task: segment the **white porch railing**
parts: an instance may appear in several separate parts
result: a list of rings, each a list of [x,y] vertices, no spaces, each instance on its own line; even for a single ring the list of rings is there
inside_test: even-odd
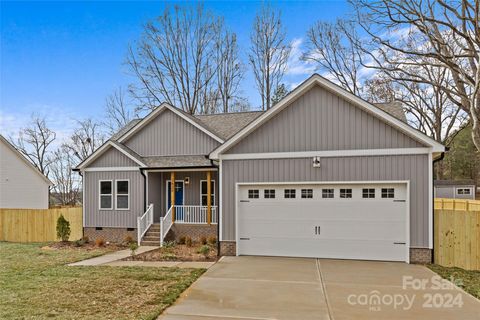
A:
[[[138,245],[140,245],[142,238],[153,223],[154,211],[153,204],[150,204],[146,211],[145,212],[142,216],[137,218],[137,239]]]
[[[160,219],[160,246],[163,246],[164,239],[173,224],[172,219],[172,207],[170,207],[165,216]]]
[[[194,224],[207,224],[207,206],[189,205],[176,206],[175,207],[175,223]],[[216,225],[217,221],[217,206],[211,206],[211,223]]]

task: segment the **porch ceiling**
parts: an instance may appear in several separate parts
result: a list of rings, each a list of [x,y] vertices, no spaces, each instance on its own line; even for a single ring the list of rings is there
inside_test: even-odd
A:
[[[181,156],[157,156],[143,157],[143,161],[150,168],[181,168],[204,167],[213,167],[211,162],[206,155],[185,155]]]

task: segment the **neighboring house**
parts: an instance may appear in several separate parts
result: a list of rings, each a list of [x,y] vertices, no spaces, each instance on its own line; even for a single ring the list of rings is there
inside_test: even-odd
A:
[[[49,187],[53,185],[47,178],[11,144],[0,134],[0,208],[44,209],[48,209],[49,205]]]
[[[475,194],[476,188],[474,180],[434,180],[434,192],[435,198],[443,198],[466,199],[470,199],[475,200]]]
[[[433,246],[433,162],[445,151],[444,146],[409,126],[404,122],[344,90],[318,75],[313,75],[268,111],[197,116],[191,116],[167,104],[162,104],[142,120],[136,121],[116,135],[77,167],[84,178],[85,234],[91,237],[103,237],[108,240],[119,240],[127,234],[155,241],[187,235],[196,238],[218,233],[220,254],[286,256],[424,262],[430,262]]]

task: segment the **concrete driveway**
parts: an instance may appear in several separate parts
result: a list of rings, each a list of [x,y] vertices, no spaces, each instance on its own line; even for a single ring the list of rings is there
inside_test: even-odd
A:
[[[446,288],[451,283],[435,278],[436,274],[423,266],[400,263],[317,259],[265,257],[224,257],[191,286],[174,305],[167,309],[158,319],[174,320],[262,319],[385,319],[393,320],[398,319],[463,319],[480,319],[480,301],[454,287]]]

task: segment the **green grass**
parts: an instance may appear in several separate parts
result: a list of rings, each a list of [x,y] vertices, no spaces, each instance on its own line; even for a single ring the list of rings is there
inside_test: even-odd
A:
[[[110,267],[106,266],[84,267],[69,267],[65,264],[104,254],[108,249],[81,250],[77,249],[46,250],[41,248],[45,244],[19,244],[0,242],[0,319],[154,319],[203,273],[204,269],[156,268],[140,267]]]
[[[465,270],[460,268],[454,267],[445,267],[438,265],[427,265],[430,269],[438,274],[442,277],[449,280],[451,279],[460,280],[461,284],[456,284],[458,285],[467,292],[480,300],[480,271],[470,270]]]

